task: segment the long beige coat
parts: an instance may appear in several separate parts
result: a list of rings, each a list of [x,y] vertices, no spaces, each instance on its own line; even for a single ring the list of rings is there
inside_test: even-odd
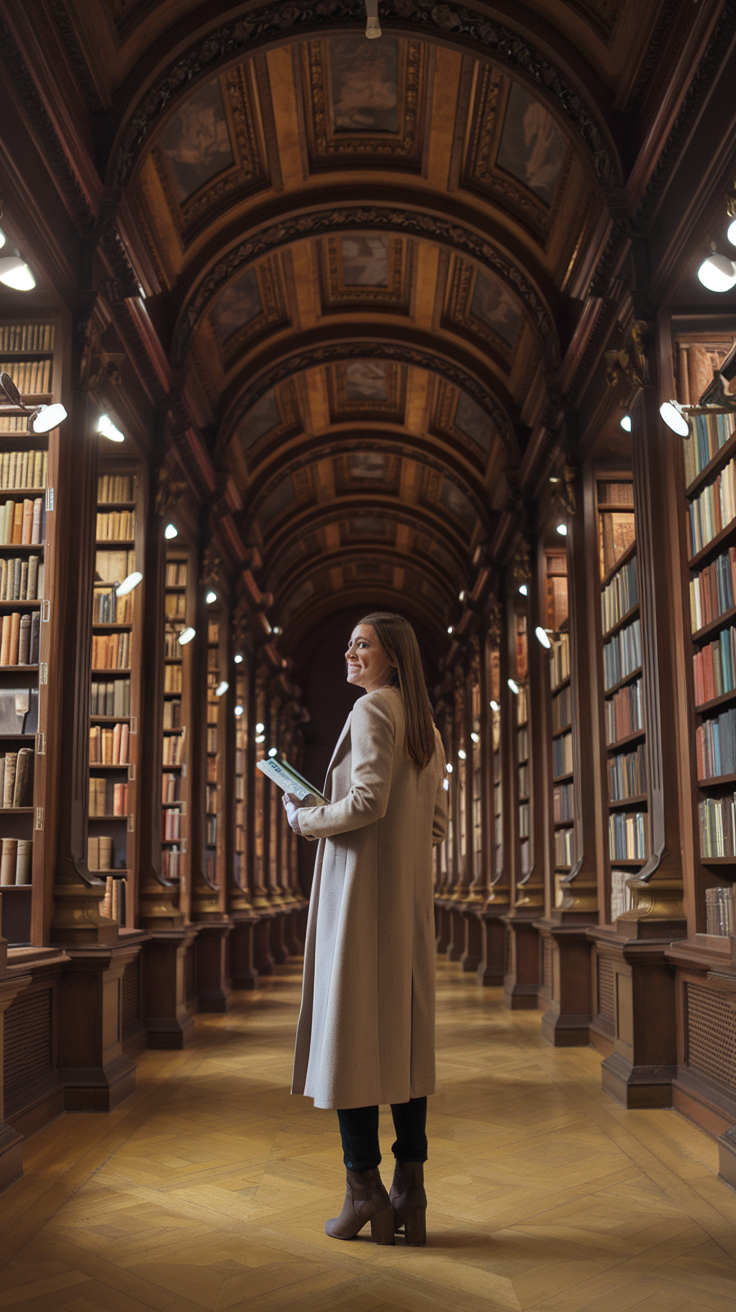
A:
[[[299,810],[299,828],[305,837],[319,840],[306,937],[302,1002],[297,1033],[292,1092],[309,1096],[319,1108],[348,1108],[402,1102],[434,1092],[435,931],[434,927],[432,845],[445,837],[447,812],[443,747],[438,732],[434,760],[421,772],[406,753],[403,704],[398,689],[387,687],[362,695],[348,717],[330,762],[325,789],[330,805]]]

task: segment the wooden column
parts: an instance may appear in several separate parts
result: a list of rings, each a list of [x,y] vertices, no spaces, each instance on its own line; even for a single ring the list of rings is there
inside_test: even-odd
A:
[[[464,949],[462,960],[463,973],[476,973],[483,959],[483,936],[480,915],[487,893],[487,832],[484,813],[481,822],[482,845],[480,855],[476,854],[475,811],[475,777],[477,764],[481,775],[481,798],[486,799],[487,781],[483,769],[483,747],[480,730],[481,726],[482,665],[478,637],[474,633],[470,645],[470,658],[465,690],[467,770],[466,804],[468,819],[468,845],[470,882],[467,889],[463,911],[465,926]],[[476,731],[476,707],[479,714]],[[474,743],[474,736],[480,740]]]
[[[463,761],[459,756],[460,751],[465,752],[465,672],[463,659],[459,656],[453,670],[452,743],[452,757],[453,771],[450,782],[453,813],[453,878],[448,907],[450,922],[450,939],[448,947],[448,957],[451,962],[461,962],[465,945],[465,923],[462,907],[470,882],[468,863],[467,821],[467,760]],[[463,826],[465,834],[465,852],[462,848]]]

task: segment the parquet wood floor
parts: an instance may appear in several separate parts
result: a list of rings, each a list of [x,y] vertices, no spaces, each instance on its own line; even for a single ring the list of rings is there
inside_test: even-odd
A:
[[[538,1013],[507,1013],[496,990],[482,990],[443,961],[439,966],[439,1093],[430,1101],[429,1238],[427,1249],[379,1248],[366,1239],[341,1244],[324,1236],[323,1221],[340,1209],[344,1181],[335,1113],[319,1112],[287,1092],[299,986],[298,966],[286,966],[256,994],[241,994],[231,1015],[198,1018],[196,1042],[183,1053],[146,1052],[139,1058],[137,1092],[110,1115],[66,1115],[27,1142],[25,1176],[0,1196],[0,1307],[25,1312],[226,1312],[492,1312],[496,1309],[540,1309],[556,1312],[733,1312],[736,1307],[736,1193],[718,1179],[714,1142],[672,1111],[626,1112],[600,1090],[599,1057],[591,1050],[552,1050],[540,1038]],[[386,1152],[391,1144],[390,1118],[383,1121]]]

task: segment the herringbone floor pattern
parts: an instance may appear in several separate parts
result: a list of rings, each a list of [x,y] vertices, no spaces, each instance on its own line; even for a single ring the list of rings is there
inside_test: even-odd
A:
[[[287,1092],[298,996],[298,968],[286,966],[256,995],[240,995],[230,1016],[198,1018],[196,1042],[182,1054],[144,1053],[139,1062],[137,1092],[111,1115],[67,1115],[37,1135],[26,1147],[26,1176],[0,1196],[0,1307],[27,1312],[202,1312],[329,1312],[491,1312],[495,1309],[543,1309],[547,1312],[733,1312],[736,1305],[736,1194],[717,1178],[714,1143],[673,1112],[626,1112],[600,1091],[599,1058],[590,1050],[553,1051],[540,1040],[538,1014],[504,1011],[498,990],[482,990],[443,961],[440,966],[439,1055],[440,1092],[430,1101],[429,1238],[427,1249],[377,1248],[367,1238],[344,1244],[325,1238],[322,1221],[340,1209],[343,1181],[335,1113],[319,1112]]]

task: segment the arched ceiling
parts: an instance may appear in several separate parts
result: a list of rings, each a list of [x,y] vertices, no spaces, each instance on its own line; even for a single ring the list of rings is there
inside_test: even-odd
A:
[[[69,0],[69,7],[95,25],[100,49],[109,44],[109,66],[96,69],[96,94],[109,111],[108,183],[124,190],[154,270],[149,306],[171,344],[172,360],[196,388],[217,461],[234,475],[244,506],[244,530],[263,558],[262,587],[273,593],[287,651],[319,616],[363,601],[423,611],[440,641],[453,617],[477,547],[489,541],[529,442],[555,398],[560,363],[611,227],[633,150],[623,111],[638,96],[667,6],[659,0],[533,0],[528,5],[381,0],[382,38],[365,39],[363,0],[304,0],[200,6],[193,0]]]

